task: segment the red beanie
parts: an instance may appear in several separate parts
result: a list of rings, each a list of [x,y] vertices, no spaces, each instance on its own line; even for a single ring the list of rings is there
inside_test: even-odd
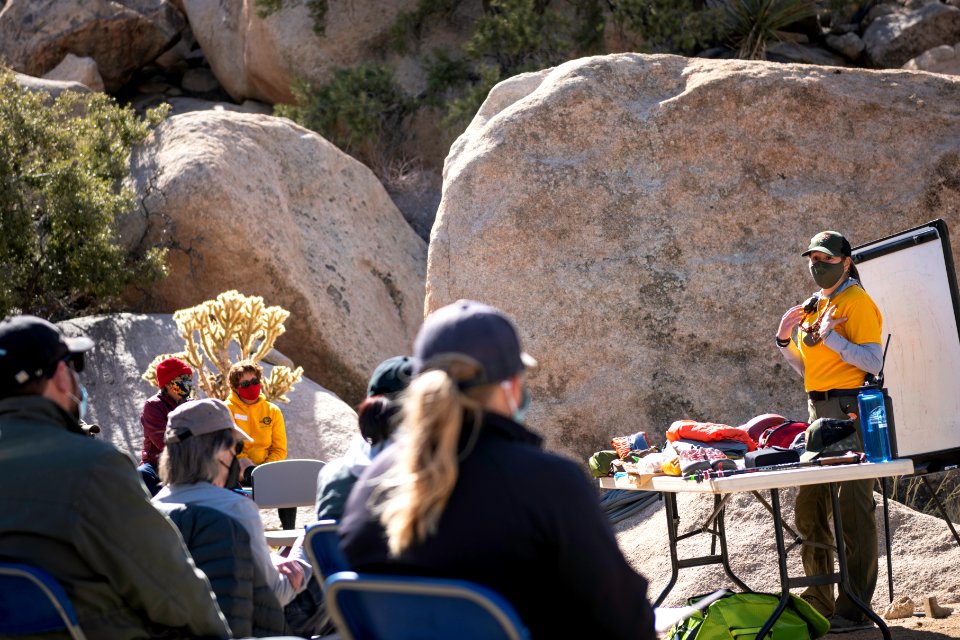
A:
[[[177,358],[169,358],[160,362],[156,368],[156,375],[159,387],[164,388],[169,382],[178,377],[184,375],[192,375],[193,371],[186,363]]]

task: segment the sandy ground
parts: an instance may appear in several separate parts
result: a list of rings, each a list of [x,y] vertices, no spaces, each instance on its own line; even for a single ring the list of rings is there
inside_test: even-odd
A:
[[[944,620],[919,617],[887,621],[893,640],[941,640],[960,637],[960,549],[942,520],[916,512],[891,501],[891,527],[893,538],[894,595],[911,597],[921,613],[923,596],[936,596],[940,605],[954,609],[954,613]],[[749,494],[734,496],[729,506],[726,521],[731,563],[735,573],[756,591],[779,591],[771,515]],[[650,598],[655,597],[666,584],[669,572],[665,516],[661,502],[614,526],[620,545],[631,564],[651,581]],[[677,606],[690,596],[733,585],[718,566],[684,569],[664,605]],[[704,496],[680,495],[678,502],[682,532],[694,528],[712,512],[712,498]],[[889,601],[886,564],[882,543],[878,542],[880,573],[877,590],[872,604],[875,610],[882,611]],[[827,636],[841,640],[876,640],[883,637],[877,629]],[[696,538],[681,543],[681,554],[706,553],[710,544]],[[784,521],[792,525],[794,491],[789,489],[781,493]],[[267,530],[280,528],[276,510],[260,510]],[[298,508],[297,527],[315,519],[311,507]],[[802,575],[798,551],[793,551],[789,565],[792,575]],[[882,533],[881,510],[878,505],[878,531]]]
[[[921,612],[924,596],[935,596],[940,604],[954,609],[954,615],[938,620],[916,617],[888,622],[893,638],[912,640],[936,640],[940,638],[960,638],[960,603],[960,592],[960,549],[943,520],[916,512],[896,502],[890,502],[894,597],[906,596],[913,600]],[[732,569],[754,591],[779,592],[777,559],[771,514],[750,494],[738,494],[731,498],[726,511],[726,533]],[[636,515],[614,526],[618,541],[630,564],[650,581],[649,595],[653,600],[667,584],[670,571],[664,508],[660,501]],[[679,606],[689,597],[734,585],[718,565],[680,570],[678,581],[664,602],[668,606]],[[713,509],[713,496],[681,494],[678,498],[679,533],[700,528]],[[878,539],[879,577],[871,607],[880,612],[889,602],[887,570],[882,541]],[[698,535],[679,543],[680,558],[708,554],[709,536]],[[780,491],[784,522],[792,526],[795,488]],[[878,629],[831,636],[851,640],[882,638]],[[788,569],[793,576],[803,576],[798,548],[789,553]],[[881,539],[883,530],[880,494],[876,494],[878,529]],[[787,532],[788,545],[793,537]]]

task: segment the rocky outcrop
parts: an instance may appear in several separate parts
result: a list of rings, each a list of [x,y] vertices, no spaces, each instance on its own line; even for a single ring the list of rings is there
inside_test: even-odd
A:
[[[281,9],[264,18],[259,17],[254,0],[242,0],[226,3],[215,0],[184,0],[184,7],[192,28],[220,82],[235,100],[250,98],[270,103],[291,102],[290,84],[296,74],[316,83],[328,79],[336,68],[354,65],[370,58],[376,43],[382,43],[400,12],[415,9],[417,0],[403,0],[399,2],[381,2],[374,0],[345,3],[328,2],[322,20],[323,34],[316,33],[312,4],[307,0],[285,1]]]
[[[882,68],[898,68],[911,59],[939,45],[947,44],[952,45],[960,41],[960,8],[935,2],[910,10],[903,10],[879,17],[872,21],[863,36],[867,56],[874,66]]]
[[[97,66],[96,61],[88,57],[79,57],[68,53],[61,63],[44,75],[44,79],[68,82],[76,82],[82,84],[93,91],[104,91],[105,87]]]
[[[933,48],[910,60],[903,65],[903,69],[954,75],[960,75],[960,44],[952,46],[944,45]]]
[[[277,344],[279,349],[293,355],[308,375],[353,404],[363,397],[368,377],[381,359],[408,352],[422,318],[426,245],[409,227],[371,171],[316,134],[282,118],[214,110],[173,116],[158,129],[151,143],[138,150],[133,157],[134,186],[143,205],[142,213],[125,221],[125,238],[144,247],[160,243],[170,243],[170,276],[147,292],[146,309],[167,312],[197,304],[231,288],[291,310],[286,333]]]
[[[51,98],[55,98],[65,91],[71,91],[79,93],[90,93],[91,89],[87,86],[78,82],[70,81],[53,80],[38,78],[16,72],[15,77],[17,83],[21,88],[32,91],[42,91],[50,95]]]
[[[117,314],[79,318],[59,323],[68,335],[84,334],[93,339],[96,347],[86,356],[86,367],[81,379],[91,396],[88,422],[98,424],[102,431],[100,437],[110,442],[139,459],[143,438],[139,418],[144,402],[158,390],[139,378],[156,355],[181,351],[183,346],[171,315],[149,315]],[[333,394],[305,377],[288,396],[291,402],[279,404],[284,416],[288,440],[288,458],[314,458],[326,461],[343,454],[357,431],[356,413]],[[264,360],[265,371],[269,372],[272,366]]]
[[[690,418],[738,424],[767,411],[805,419],[806,406],[800,379],[783,362],[771,339],[783,312],[815,289],[800,253],[817,230],[838,229],[859,244],[942,216],[954,229],[960,225],[960,80],[938,75],[627,54],[576,60],[546,71],[516,77],[494,88],[472,124],[453,146],[445,167],[443,197],[431,237],[427,284],[427,310],[467,297],[492,303],[515,317],[527,349],[542,365],[529,376],[533,400],[528,422],[546,435],[549,446],[580,458],[609,445],[610,437],[645,430],[659,442],[672,420]]]
[[[15,70],[32,76],[42,76],[60,63],[68,53],[94,58],[108,91],[116,90],[138,69],[158,56],[176,37],[185,24],[182,14],[167,0],[9,0],[0,11],[0,57]]]

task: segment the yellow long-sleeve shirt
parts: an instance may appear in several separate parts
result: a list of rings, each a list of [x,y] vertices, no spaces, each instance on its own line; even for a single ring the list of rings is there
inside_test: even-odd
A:
[[[245,444],[243,452],[238,457],[247,457],[256,465],[283,460],[287,457],[287,443],[284,420],[281,410],[274,404],[266,400],[265,396],[261,394],[256,402],[248,405],[232,390],[227,402],[236,425],[255,440]]]

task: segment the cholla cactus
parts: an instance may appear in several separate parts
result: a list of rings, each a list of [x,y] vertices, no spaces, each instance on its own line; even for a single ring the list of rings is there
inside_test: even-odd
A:
[[[191,365],[198,377],[198,387],[209,397],[226,399],[230,392],[227,375],[232,364],[229,354],[230,342],[237,342],[240,348],[240,359],[248,359],[259,362],[270,352],[277,338],[285,332],[284,322],[289,316],[289,311],[277,306],[266,307],[262,298],[255,296],[249,297],[232,290],[219,294],[215,300],[209,300],[193,307],[176,311],[173,316],[186,351],[176,355]],[[269,376],[263,380],[263,393],[269,401],[290,402],[286,395],[302,378],[303,368],[292,369],[279,365],[273,367]],[[164,356],[160,356],[153,361],[143,377],[148,380],[151,375],[155,385],[155,367]]]

